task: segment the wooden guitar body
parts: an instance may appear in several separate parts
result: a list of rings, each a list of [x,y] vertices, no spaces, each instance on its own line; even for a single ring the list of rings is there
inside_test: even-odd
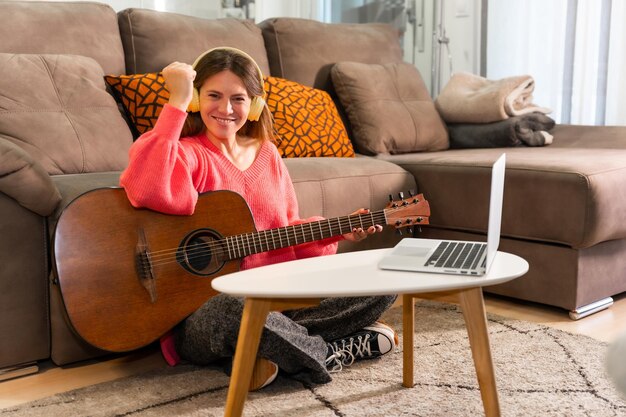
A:
[[[55,265],[64,302],[71,324],[79,335],[92,345],[102,349],[119,352],[132,350],[151,343],[197,309],[216,292],[211,287],[212,278],[239,270],[240,260],[225,261],[209,254],[194,260],[193,249],[186,269],[178,260],[186,255],[180,252],[181,243],[186,241],[189,247],[226,236],[252,232],[256,230],[250,210],[241,196],[230,191],[216,191],[201,195],[193,216],[174,216],[132,207],[122,188],[109,188],[91,191],[79,197],[68,206],[61,215],[54,234]],[[142,278],[142,267],[137,265],[137,248],[144,244],[150,251],[152,271]]]

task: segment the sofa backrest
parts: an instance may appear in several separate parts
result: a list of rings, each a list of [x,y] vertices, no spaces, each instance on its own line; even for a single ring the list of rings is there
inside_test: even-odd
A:
[[[368,64],[383,64],[403,61],[403,56],[398,33],[391,25],[374,23],[364,24],[332,23],[323,23],[312,20],[296,18],[272,18],[259,23],[265,42],[270,68],[271,75],[295,81],[305,85],[327,91],[333,95],[332,82],[330,78],[330,70],[335,63],[343,61],[353,61]]]
[[[366,64],[379,64],[402,63],[403,57],[398,30],[387,24],[372,23],[360,24],[338,23],[324,23],[312,20],[297,18],[272,18],[259,23],[264,39],[272,76],[283,78],[328,92],[335,103],[349,137],[355,143],[353,127],[348,118],[344,107],[337,96],[331,77],[331,70],[336,63],[348,61]]]
[[[92,2],[1,1],[0,14],[3,18],[0,27],[0,102],[0,138],[21,147],[42,170],[50,174],[97,172],[123,169],[127,164],[129,148],[132,142],[132,135],[113,98],[107,91],[103,77],[105,73],[119,73],[125,70],[124,53],[119,31],[116,12],[108,5]]]
[[[120,30],[125,52],[127,74],[157,72],[173,61],[193,63],[199,55],[209,49],[220,46],[234,47],[245,51],[256,60],[264,74],[270,72],[261,30],[251,21],[228,18],[208,20],[174,13],[160,12],[152,10],[130,8],[118,13]]]
[[[125,70],[124,54],[115,11],[107,4],[84,2],[5,1],[0,3],[0,14],[3,18],[0,27],[0,52],[31,54],[70,54],[90,57],[100,64],[105,73],[119,73]]]

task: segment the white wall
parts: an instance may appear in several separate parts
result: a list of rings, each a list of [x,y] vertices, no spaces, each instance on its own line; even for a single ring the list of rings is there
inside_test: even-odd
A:
[[[415,18],[415,22],[409,21],[405,35],[404,42],[404,57],[405,61],[413,63],[419,71],[427,87],[431,92],[432,77],[431,73],[432,65],[432,38],[434,27],[434,0],[408,0],[407,7],[414,7]]]
[[[409,26],[405,40],[405,45],[413,51],[405,50],[405,60],[415,63],[431,93],[434,97],[448,81],[452,72],[458,72],[462,71],[480,74],[480,39],[481,17],[481,0],[407,0],[409,4],[415,2],[417,17],[419,22],[423,2],[424,17],[423,21],[424,25],[423,29],[417,27]],[[436,5],[443,5],[443,12],[445,35],[449,40],[448,48],[441,44],[440,74],[438,91],[433,91],[433,72],[432,63],[435,56],[433,46],[437,47],[440,44],[433,45],[434,32],[438,29],[439,14]],[[424,50],[420,52],[419,47],[420,40],[424,46]],[[415,32],[415,43],[411,39]],[[442,32],[438,32],[438,37]]]
[[[290,17],[311,18],[315,19],[317,14],[317,5],[322,1],[312,0],[255,0],[255,21],[260,22],[266,19],[274,17]]]
[[[481,0],[447,0],[445,4],[446,8],[445,13],[445,17],[446,21],[454,71],[465,71],[477,74],[480,72],[480,40],[481,18]],[[449,78],[449,72],[444,72],[445,80]]]
[[[439,91],[444,87],[454,72],[467,72],[479,74],[480,54],[480,0],[445,0],[444,5],[444,14],[446,33],[449,40],[449,50],[442,47],[441,66],[441,73]],[[435,97],[438,92],[432,92]]]

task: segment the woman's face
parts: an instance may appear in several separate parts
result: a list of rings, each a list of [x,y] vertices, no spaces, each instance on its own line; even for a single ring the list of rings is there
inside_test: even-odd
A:
[[[234,139],[237,131],[246,123],[249,111],[251,100],[241,79],[231,71],[225,70],[210,77],[204,82],[199,91],[201,117],[205,125],[209,136],[219,140]]]

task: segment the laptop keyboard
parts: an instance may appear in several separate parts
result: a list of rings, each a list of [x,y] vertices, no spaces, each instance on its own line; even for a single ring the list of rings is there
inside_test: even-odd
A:
[[[431,256],[427,261],[424,266],[430,266],[460,269],[472,269],[476,268],[478,262],[488,246],[484,243],[460,242],[447,242],[445,241],[440,243]],[[485,262],[482,263],[484,267]]]

